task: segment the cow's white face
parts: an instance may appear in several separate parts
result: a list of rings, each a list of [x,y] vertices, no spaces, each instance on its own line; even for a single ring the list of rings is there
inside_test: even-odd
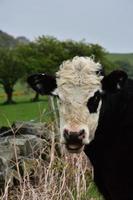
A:
[[[61,143],[65,144],[67,149],[72,152],[80,152],[85,144],[87,144],[94,138],[94,134],[98,123],[99,113],[100,108],[101,104],[100,98],[101,84],[101,79],[104,77],[97,73],[101,70],[101,65],[98,63],[94,63],[93,59],[87,58],[76,57],[71,61],[64,62],[61,66],[60,69],[57,73],[57,77],[56,80],[57,84],[57,88],[54,92],[58,97],[59,105],[60,121],[60,125]]]
[[[74,57],[73,59],[65,62],[60,66],[60,70],[56,73],[56,77],[50,76],[46,74],[38,74],[32,75],[28,78],[28,82],[33,89],[39,93],[43,95],[54,95],[58,96],[59,109],[60,117],[60,127],[61,143],[65,144],[68,150],[73,153],[78,153],[83,149],[84,145],[89,144],[92,139],[94,138],[96,129],[98,124],[99,115],[101,104],[101,96],[100,94],[102,90],[106,93],[115,93],[119,91],[123,88],[127,78],[126,72],[116,70],[107,76],[103,77],[100,73],[102,69],[100,64],[93,61],[93,59],[88,57]]]
[[[95,90],[92,92],[87,91],[83,94],[82,88],[78,87],[77,88],[72,86],[70,90],[68,91],[70,92],[66,92],[60,93],[59,91],[59,103],[60,123],[60,132],[61,136],[60,139],[61,143],[65,144],[68,149],[72,152],[73,151],[77,151],[75,152],[82,150],[83,145],[88,144],[94,137],[95,131],[98,123],[100,107],[101,105],[101,101],[99,100],[94,111],[95,112],[90,112],[89,108],[88,107],[89,100],[93,98],[94,100],[93,104],[95,104],[96,99],[99,96],[95,96]],[[71,135],[75,136],[75,140],[76,138],[77,136],[77,141],[76,144],[74,139],[73,141]],[[95,108],[95,105],[91,105],[94,106]],[[65,87],[66,86],[62,87],[65,88]]]

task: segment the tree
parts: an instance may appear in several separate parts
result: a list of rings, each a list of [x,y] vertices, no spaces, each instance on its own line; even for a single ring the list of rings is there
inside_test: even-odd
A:
[[[15,49],[10,49],[2,48],[4,49],[0,49],[0,84],[2,84],[5,92],[7,96],[7,99],[5,103],[9,104],[14,103],[13,98],[12,100],[13,94],[13,90],[14,86],[18,80],[22,77],[25,71],[25,70],[18,58]]]
[[[47,36],[41,36],[43,37],[39,37],[35,42],[37,46],[36,45],[38,52],[39,58],[40,70],[42,70],[42,72],[46,72],[45,71],[51,74],[53,74],[57,71],[59,66],[62,62],[62,61],[66,59],[67,57],[61,42],[57,39],[55,37]]]
[[[72,40],[60,41],[57,39],[53,37],[47,36],[44,36],[40,37],[35,41],[26,45],[22,45],[18,47],[21,61],[26,68],[27,74],[31,73],[42,72],[46,72],[52,74],[54,74],[58,69],[60,64],[65,60],[73,58],[75,56],[93,56],[95,60],[95,61],[99,61],[103,64],[105,62],[107,66],[108,61],[109,62],[106,58],[106,52],[104,48],[97,44],[91,44],[87,43],[83,40],[78,42]]]
[[[68,58],[66,59],[70,59],[75,56],[92,56],[93,58],[96,62],[100,62],[104,67],[104,71],[107,73],[108,73],[113,70],[116,66],[110,61],[107,58],[107,54],[108,54],[104,48],[98,44],[92,44],[88,43],[84,40],[78,42],[71,40],[67,40],[62,42],[63,48],[66,53],[66,55],[64,55]]]
[[[108,69],[112,68],[112,66],[106,58],[106,53],[107,53],[104,48],[97,44],[91,44],[87,43],[83,40],[78,42],[72,40],[60,41],[54,37],[48,36],[43,36],[41,37],[40,37],[36,40],[26,45],[19,45],[18,50],[19,58],[25,67],[27,76],[30,74],[35,73],[43,72],[44,73],[55,74],[55,72],[59,70],[58,69],[61,63],[65,60],[71,59],[75,56],[93,56],[95,60],[95,61],[99,61],[106,69]],[[38,95],[36,94],[34,99],[32,100],[38,100]]]
[[[53,37],[45,36],[47,37],[44,36],[40,37],[34,42],[30,43],[26,45],[20,45],[17,47],[17,51],[19,55],[19,58],[25,67],[26,71],[26,75],[28,76],[29,74],[45,72],[50,74],[54,74],[58,69],[58,68],[61,63],[65,58],[63,54],[64,54],[63,48],[61,42],[55,38]],[[37,101],[39,96],[37,95],[39,94],[35,94],[35,96],[33,99],[33,101]]]

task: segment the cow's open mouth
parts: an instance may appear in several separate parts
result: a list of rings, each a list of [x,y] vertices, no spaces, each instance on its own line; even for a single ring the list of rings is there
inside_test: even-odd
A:
[[[79,153],[83,150],[84,146],[85,145],[70,145],[66,144],[66,150],[67,148],[68,152],[73,153]]]

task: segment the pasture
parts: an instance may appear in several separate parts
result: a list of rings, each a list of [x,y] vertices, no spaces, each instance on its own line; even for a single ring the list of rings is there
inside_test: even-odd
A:
[[[32,102],[33,96],[34,98],[35,93],[30,90],[28,92],[25,86],[23,88],[22,84],[18,83],[15,88],[14,90],[14,94],[13,99],[15,102],[15,104],[8,105],[4,105],[3,102],[4,102],[6,97],[4,92],[2,88],[0,88],[0,126],[5,126],[11,124],[15,121],[46,121],[48,120],[47,113],[45,116],[45,114],[48,110],[48,101],[47,97],[39,97],[39,101],[37,102]],[[42,114],[43,111],[43,116]]]
[[[43,116],[42,117],[42,112],[46,112],[44,111],[47,110],[47,104],[48,104],[46,99],[42,99],[38,102],[30,102],[29,96],[27,95],[20,97],[13,98],[16,102],[16,104],[8,105],[2,105],[3,101],[3,99],[1,99],[0,103],[0,126],[7,125],[15,121],[39,121],[46,120],[43,114]]]
[[[108,54],[107,55],[107,59],[108,59],[113,62],[118,61],[128,61],[132,66],[133,62],[133,54],[131,53],[110,53]]]

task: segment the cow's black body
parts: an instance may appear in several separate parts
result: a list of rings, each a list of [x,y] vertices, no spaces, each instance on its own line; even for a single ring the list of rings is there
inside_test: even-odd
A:
[[[94,168],[94,180],[100,191],[102,193],[106,200],[133,200],[133,80],[127,80],[125,85],[122,90],[116,93],[106,93],[103,97],[102,101],[102,105],[99,119],[99,123],[96,131],[94,140],[90,144],[85,147],[85,152],[91,161]]]
[[[89,158],[94,168],[94,180],[100,191],[102,193],[106,200],[133,200],[133,81],[128,79],[127,75],[124,71],[116,70],[101,78],[101,90],[96,91],[93,97],[89,98],[87,105],[90,116],[97,113],[97,108],[99,104],[101,97],[102,99],[102,104],[99,119],[98,126],[96,130],[94,139],[89,143],[91,144],[86,145],[84,150],[86,154]],[[55,78],[45,74],[36,74],[32,75],[28,78],[28,82],[33,89],[37,92],[41,94],[52,95],[52,93],[58,86],[56,82]],[[96,81],[100,74],[96,72],[97,76]],[[78,58],[80,62],[84,58]],[[74,143],[75,141],[68,141],[67,144],[71,142]],[[77,139],[80,135],[77,133]],[[81,144],[83,141],[81,137]]]

